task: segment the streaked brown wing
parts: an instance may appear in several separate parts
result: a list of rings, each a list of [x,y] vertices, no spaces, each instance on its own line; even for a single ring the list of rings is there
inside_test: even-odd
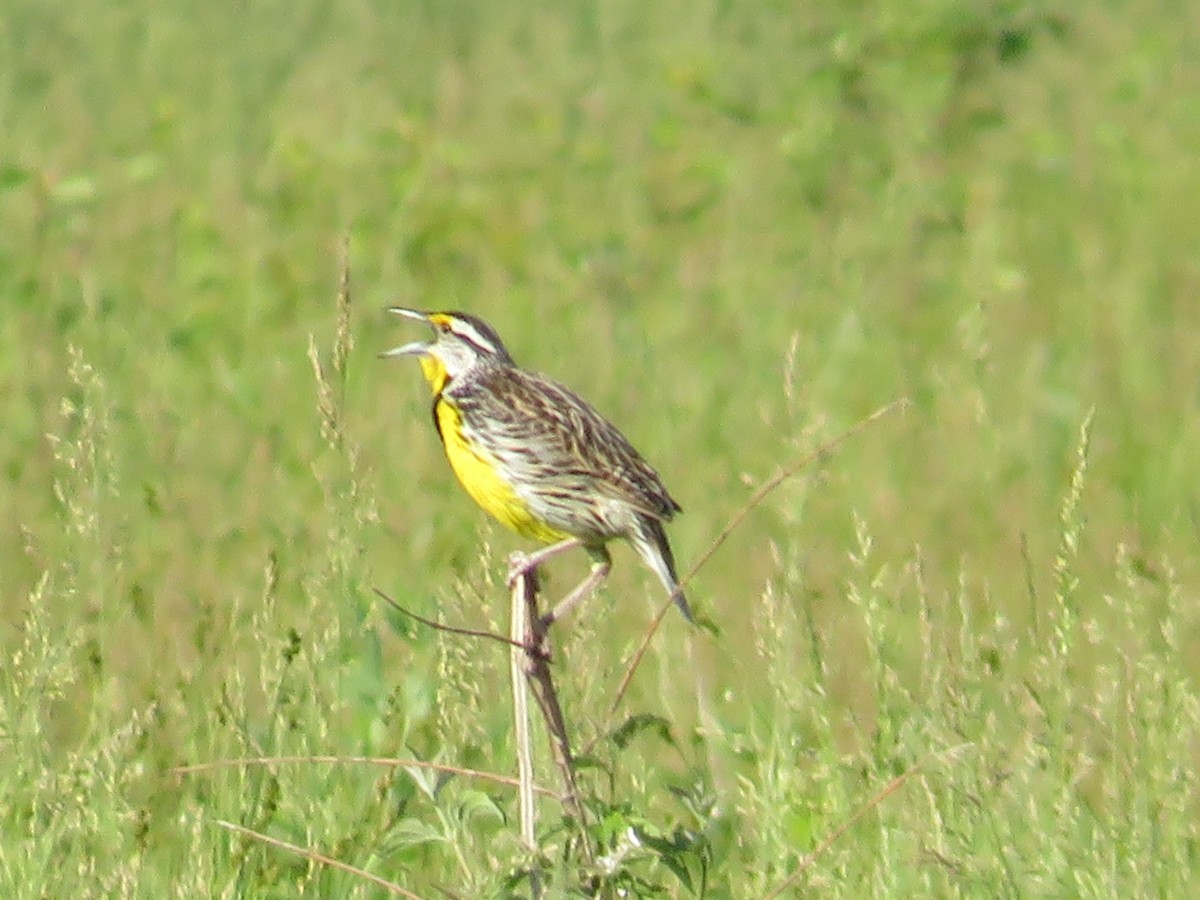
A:
[[[589,479],[596,490],[623,501],[650,516],[667,520],[682,510],[668,492],[657,472],[650,466],[620,432],[583,399],[565,387],[546,378],[514,368],[497,368],[484,373],[474,389],[453,392],[464,417],[474,426],[492,431],[485,438],[507,446],[537,448],[537,464],[549,474],[568,474]]]

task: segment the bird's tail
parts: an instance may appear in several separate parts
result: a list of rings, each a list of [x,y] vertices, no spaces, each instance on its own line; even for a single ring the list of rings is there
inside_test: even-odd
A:
[[[640,516],[636,527],[631,533],[631,544],[644,561],[659,577],[685,618],[690,622],[694,622],[693,614],[686,598],[679,586],[673,553],[661,521],[649,516]]]

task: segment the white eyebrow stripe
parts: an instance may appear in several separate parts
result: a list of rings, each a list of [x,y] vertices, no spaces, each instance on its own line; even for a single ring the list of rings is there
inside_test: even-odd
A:
[[[469,322],[458,319],[451,319],[451,330],[480,348],[488,351],[493,354],[498,354],[499,350],[490,340],[486,338]]]

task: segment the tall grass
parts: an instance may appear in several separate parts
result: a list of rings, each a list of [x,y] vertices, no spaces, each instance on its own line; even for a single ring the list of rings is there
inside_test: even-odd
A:
[[[615,713],[608,710],[659,596],[631,555],[618,550],[611,586],[554,636],[555,672],[586,763],[580,775],[607,884],[643,896],[1186,895],[1197,869],[1196,415],[1197,76],[1184,64],[1200,32],[1195,14],[1137,0],[1054,11],[956,0],[801,9],[759,5],[260,5],[17,2],[0,19],[0,384],[7,402],[0,440],[0,743],[0,893],[7,896],[379,896],[380,885],[253,837],[259,832],[428,896],[527,896],[511,786],[431,764],[508,774],[514,767],[504,649],[428,630],[376,601],[375,587],[429,619],[504,632],[503,558],[518,543],[481,519],[446,471],[417,373],[373,358],[396,337],[379,309],[388,302],[469,308],[493,321],[521,362],[573,385],[632,436],[683,503],[671,536],[685,568],[759,486],[881,405],[903,395],[912,403],[843,442],[756,507],[689,588],[718,635],[667,618]],[[548,884],[567,896],[585,883],[559,803],[538,799]],[[547,596],[574,582],[582,560],[552,565]]]

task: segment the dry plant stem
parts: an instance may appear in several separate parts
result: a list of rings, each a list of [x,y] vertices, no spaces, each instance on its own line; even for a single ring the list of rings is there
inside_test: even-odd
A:
[[[519,787],[518,779],[491,772],[446,764],[406,758],[319,755],[302,756],[282,756],[221,759],[202,763],[177,766],[169,771],[177,777],[228,768],[244,768],[254,766],[289,765],[303,764],[370,765],[391,768],[427,769],[467,778],[477,779],[511,787]],[[544,796],[558,798],[557,792],[535,785],[533,791]]]
[[[825,851],[869,812],[898,790],[915,774],[919,771],[920,766],[916,766],[895,778],[857,810],[851,817],[836,828],[812,851],[804,856],[795,872],[765,896],[764,900],[772,900],[796,885],[800,878]]]
[[[919,762],[895,778],[866,802],[849,818],[831,832],[811,851],[802,858],[796,871],[764,897],[764,900],[772,900],[795,886],[802,876],[813,864],[817,858],[823,854],[852,827],[872,810],[897,791],[913,777],[921,772],[924,766],[924,762]],[[961,744],[938,753],[933,758],[939,760],[947,760],[952,759],[971,747],[971,744]]]
[[[314,850],[293,844],[224,820],[213,820],[213,824],[230,831],[294,853],[313,862],[346,872],[382,888],[395,895],[414,900],[423,900],[420,896],[394,883],[388,881],[359,868],[348,864]]]
[[[846,440],[894,410],[907,408],[909,399],[902,397],[879,408],[816,450],[779,471],[760,487],[740,510],[732,516],[726,525],[684,577],[680,581],[679,586],[662,606],[648,628],[632,658],[609,709],[610,716],[614,714],[620,705],[645,654],[653,637],[674,601],[676,593],[683,590],[700,570],[754,509],[771,493],[786,481],[811,464],[821,459]]]
[[[550,735],[553,755],[564,782],[564,804],[577,823],[583,856],[589,866],[594,865],[595,856],[586,827],[587,819],[575,777],[575,770],[566,723],[549,668],[550,653],[547,644],[547,633],[538,614],[538,583],[536,569],[518,572],[516,579],[515,592],[525,604],[525,620],[527,624],[524,645],[524,672],[534,692]]]
[[[518,578],[513,586],[510,620],[510,632],[514,645],[510,650],[510,673],[513,695],[514,729],[518,767],[518,791],[521,838],[526,847],[535,857],[530,873],[531,896],[536,900],[542,895],[541,874],[536,858],[537,851],[533,756],[528,706],[528,684],[524,676],[524,644],[529,628],[527,592],[532,588],[535,575]]]
[[[447,633],[470,637],[476,637],[490,640],[520,649],[524,649],[524,644],[516,642],[505,636],[484,630],[447,625],[421,616],[401,606],[385,593],[378,588],[373,588],[374,593],[390,605],[398,612],[430,628]]]
[[[336,303],[336,327],[333,354],[333,368],[338,377],[339,385],[338,410],[345,410],[345,398],[347,365],[354,343],[351,328],[351,298],[349,243],[349,235],[345,234],[341,243],[339,288]]]

